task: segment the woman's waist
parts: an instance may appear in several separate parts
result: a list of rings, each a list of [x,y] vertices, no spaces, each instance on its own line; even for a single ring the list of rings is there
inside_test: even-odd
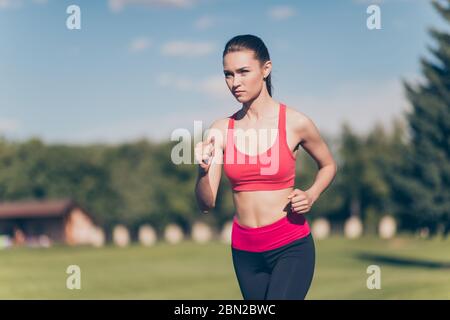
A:
[[[246,191],[233,193],[233,200],[235,205],[235,209],[238,220],[245,224],[252,226],[258,226],[271,223],[286,215],[290,210],[290,202],[288,198],[293,189],[291,188],[285,189],[267,192],[268,191]]]
[[[264,222],[260,223],[248,223],[252,220],[246,220],[241,217],[236,212],[233,218],[233,225],[238,229],[243,231],[243,232],[256,234],[262,232],[273,231],[277,231],[281,229],[287,230],[288,229],[293,230],[297,227],[303,227],[309,225],[304,215],[292,212],[283,212],[279,215],[274,215],[266,220],[258,220]]]
[[[249,228],[259,228],[270,225],[279,221],[287,216],[288,212],[279,209],[275,210],[271,210],[267,207],[262,210],[236,210],[233,219],[238,225]]]
[[[310,233],[310,228],[308,222],[302,214],[290,213],[283,216],[274,222],[257,227],[250,227],[240,223],[235,215],[233,219],[232,238],[232,247],[243,250],[252,251],[262,251],[272,249],[306,236]]]

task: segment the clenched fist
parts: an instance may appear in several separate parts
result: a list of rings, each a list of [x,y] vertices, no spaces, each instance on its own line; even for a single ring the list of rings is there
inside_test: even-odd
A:
[[[303,191],[299,189],[294,189],[288,197],[290,201],[291,205],[291,210],[292,212],[301,214],[306,213],[310,210],[314,201],[313,197],[306,191]]]
[[[215,153],[214,154],[215,150],[214,144],[215,140],[214,136],[210,136],[207,140],[199,142],[196,144],[194,152],[195,153],[195,157],[201,169],[203,169],[205,173],[209,170],[211,163]]]

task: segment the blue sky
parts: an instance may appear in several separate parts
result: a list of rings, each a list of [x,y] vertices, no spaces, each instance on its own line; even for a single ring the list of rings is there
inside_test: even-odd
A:
[[[223,0],[13,0],[0,0],[0,134],[10,139],[21,140],[36,136],[50,143],[66,143],[123,142],[145,137],[155,140],[168,139],[175,128],[185,128],[193,133],[194,120],[203,121],[204,129],[215,119],[226,117],[241,107],[228,91],[223,77],[221,55],[225,42],[237,34],[255,34],[263,39],[270,51],[273,67],[274,98],[308,115],[323,133],[332,135],[338,132],[343,121],[347,121],[359,132],[367,132],[377,120],[388,126],[392,117],[400,115],[409,106],[403,95],[400,78],[420,81],[419,56],[429,56],[426,46],[435,44],[426,32],[427,27],[448,28],[427,0],[321,0],[317,1]],[[66,8],[73,3],[81,8],[81,30],[69,30],[66,26]],[[370,30],[366,27],[367,7],[376,3],[381,9],[381,30]]]

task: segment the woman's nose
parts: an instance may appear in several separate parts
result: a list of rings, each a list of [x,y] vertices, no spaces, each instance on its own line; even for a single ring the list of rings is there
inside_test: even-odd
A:
[[[234,77],[233,86],[233,87],[237,88],[236,87],[241,84],[241,80],[240,77]]]

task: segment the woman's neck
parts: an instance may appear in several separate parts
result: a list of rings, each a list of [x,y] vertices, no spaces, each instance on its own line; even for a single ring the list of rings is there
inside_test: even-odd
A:
[[[243,110],[245,115],[250,122],[255,122],[261,119],[266,118],[270,118],[276,116],[277,112],[276,108],[273,108],[278,104],[271,96],[267,94],[268,95],[261,95],[257,97],[257,98],[253,100],[243,104]]]

